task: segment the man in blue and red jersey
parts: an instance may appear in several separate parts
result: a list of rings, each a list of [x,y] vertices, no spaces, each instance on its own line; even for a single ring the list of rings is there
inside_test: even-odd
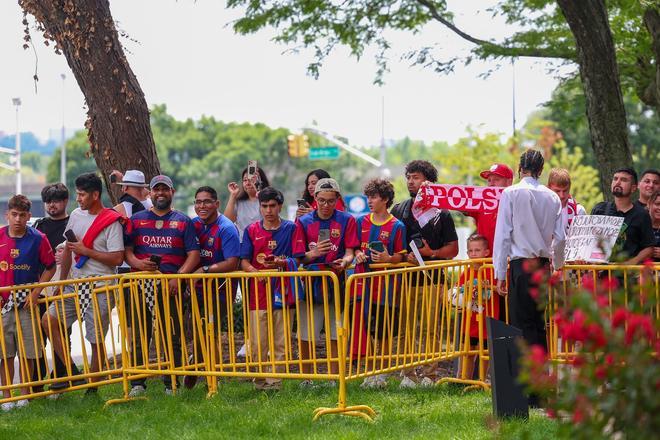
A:
[[[387,210],[393,203],[395,194],[393,185],[387,180],[377,178],[368,182],[363,189],[367,197],[370,213],[357,219],[357,229],[360,242],[360,249],[356,251],[356,274],[375,270],[368,267],[369,263],[387,263],[394,264],[404,262],[406,251],[405,225]],[[398,335],[397,305],[400,300],[397,292],[400,288],[400,278],[391,277],[382,277],[360,280],[354,285],[354,295],[356,307],[361,307],[364,323],[355,334],[361,334],[363,326],[369,328],[371,335],[376,341],[376,346],[380,347],[380,355],[389,355],[389,339]],[[385,374],[366,378],[362,386],[380,388],[386,386]],[[366,345],[366,339],[361,345]]]
[[[31,202],[23,195],[14,195],[8,202],[8,210],[6,214],[7,226],[0,228],[0,286],[4,287],[17,285],[47,282],[51,279],[56,270],[53,252],[45,235],[26,224],[30,218]],[[3,292],[0,296],[1,321],[4,338],[4,350],[0,350],[0,376],[4,386],[11,385],[14,375],[14,358],[21,344],[18,339],[18,325],[22,333],[22,345],[24,352],[22,357],[32,360],[41,358],[41,348],[34,346],[34,341],[40,338],[32,331],[38,327],[40,318],[37,301],[41,288],[34,288],[29,291],[17,289],[12,292]],[[28,401],[24,399],[15,402],[2,403],[2,410],[10,410],[17,406],[26,406]],[[35,367],[34,361],[29,361],[27,367],[27,375],[23,375],[24,380],[30,377],[32,371]],[[11,389],[7,388],[2,391],[5,398],[11,397]],[[26,389],[22,389],[23,395],[30,392]],[[40,268],[46,269],[40,274]]]
[[[175,190],[171,179],[164,175],[157,175],[150,182],[151,197],[153,204],[151,210],[140,211],[131,217],[126,250],[126,261],[135,271],[159,271],[164,274],[188,274],[196,271],[200,261],[200,251],[199,242],[191,219],[179,211],[172,209],[171,205]],[[170,314],[166,317],[162,302],[163,298],[159,297],[159,318],[162,324],[171,326],[174,362],[175,368],[182,365],[181,337],[179,317],[179,311],[182,301],[176,301],[179,290],[179,279],[170,279],[167,290],[170,295]],[[137,356],[138,365],[148,362],[148,349],[152,336],[152,311],[149,304],[151,295],[158,295],[166,286],[160,285],[156,288],[144,282],[141,300],[147,302],[146,307],[138,303],[139,310],[133,310],[133,316],[143,318],[142,325],[146,332],[146,346],[142,348],[142,336],[136,337],[134,346]],[[143,394],[146,390],[146,379],[131,380],[130,396],[134,397]],[[171,375],[163,378],[167,395],[172,393]],[[159,265],[150,258],[153,255],[161,257]],[[131,327],[139,328],[136,321]],[[145,309],[147,313],[139,313]]]
[[[192,220],[200,245],[200,266],[194,273],[226,273],[236,270],[239,262],[240,248],[240,241],[238,231],[233,222],[218,212],[220,204],[216,190],[209,186],[204,186],[197,189],[195,194],[194,207],[197,216]],[[210,281],[196,283],[197,302],[200,313],[203,317],[207,306],[207,318],[217,323],[216,330],[220,330],[220,325],[235,298],[237,282],[232,279],[219,279]],[[185,376],[184,385],[188,388],[192,388],[196,384],[198,376]],[[206,302],[204,296],[204,283],[212,292],[210,302]],[[195,357],[194,362],[199,363],[198,354],[203,350],[199,349],[194,353]],[[205,335],[207,330],[201,327],[198,334]],[[203,319],[203,324],[208,321]],[[231,292],[228,296],[227,290]]]
[[[121,216],[116,211],[104,207],[102,201],[103,181],[94,173],[83,173],[75,179],[76,199],[79,207],[70,214],[65,231],[72,240],[67,239],[61,262],[61,274],[71,274],[72,279],[85,279],[116,274],[116,267],[124,258],[124,244],[122,235]],[[83,280],[65,286],[64,293],[74,293],[78,295],[51,301],[48,311],[42,318],[42,326],[52,343],[54,351],[64,365],[71,365],[71,375],[76,376],[80,374],[67,349],[67,333],[62,330],[68,328],[79,319],[85,324],[85,337],[91,345],[92,363],[90,372],[99,372],[106,363],[105,337],[109,328],[111,311],[114,306],[114,296],[106,290],[93,292],[106,286],[111,282]],[[60,381],[52,384],[49,389],[56,390],[66,388],[69,383]],[[58,370],[55,363],[57,377],[68,376],[67,372]],[[85,379],[78,379],[74,385],[87,383]],[[100,376],[90,378],[92,382],[99,381]],[[96,388],[89,388],[88,393],[94,393]]]
[[[294,256],[301,259],[304,265],[310,270],[331,270],[339,275],[339,279],[343,280],[343,272],[351,263],[354,257],[354,251],[359,245],[355,220],[350,214],[336,210],[336,204],[341,195],[338,183],[329,177],[318,180],[315,190],[315,197],[318,209],[297,219],[293,245]],[[324,303],[330,310],[330,322],[325,322],[325,331],[330,337],[327,354],[329,358],[337,354],[337,332],[334,313],[332,290],[332,285],[327,286],[328,295],[324,299],[323,279],[315,278],[312,287],[313,308],[308,306],[305,301],[301,302],[298,329],[302,342],[300,349],[301,359],[309,360],[313,343],[320,340],[320,335],[324,322]],[[303,373],[311,373],[313,368],[312,363],[305,363],[303,367]],[[336,374],[337,364],[332,362],[331,371]],[[304,381],[302,386],[308,386],[311,381]],[[343,282],[339,287],[340,292],[343,287]],[[308,334],[311,327],[313,334]]]
[[[288,289],[280,285],[288,283],[286,279],[252,278],[248,282],[248,288],[244,295],[244,303],[249,307],[248,336],[248,345],[252,362],[264,363],[283,360],[285,353],[285,339],[291,330],[292,319],[287,320],[290,328],[286,329],[283,308],[295,304],[295,288],[289,284]],[[295,226],[293,222],[281,219],[280,214],[284,200],[282,193],[271,187],[266,187],[258,193],[262,220],[253,223],[245,229],[241,246],[241,268],[246,272],[254,272],[279,268],[295,270],[296,262],[293,258],[292,242]],[[256,389],[279,389],[281,385],[281,378],[255,378],[254,383]],[[272,321],[273,335],[272,345],[274,352],[269,354],[269,321]],[[277,302],[276,293],[280,289],[280,303]]]

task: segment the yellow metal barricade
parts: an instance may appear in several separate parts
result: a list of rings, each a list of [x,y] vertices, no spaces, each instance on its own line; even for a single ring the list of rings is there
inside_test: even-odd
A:
[[[120,381],[122,366],[120,360],[121,351],[118,344],[122,337],[119,333],[118,316],[112,309],[118,298],[118,276],[106,276],[1,288],[0,292],[8,292],[9,296],[2,309],[0,320],[0,354],[2,360],[0,375],[2,379],[0,403],[29,399],[68,391],[102,386]],[[25,307],[25,299],[35,287],[50,291],[52,295],[41,298],[34,307]]]
[[[120,297],[119,309],[123,331],[127,336],[122,351],[124,396],[107,403],[123,402],[131,399],[131,389],[135,386],[146,386],[145,379],[151,376],[164,376],[165,386],[175,392],[179,384],[177,378],[184,377],[184,385],[194,385],[196,376],[206,376],[209,396],[217,393],[217,377],[240,377],[252,379],[260,389],[277,388],[281,379],[324,380],[339,381],[342,389],[344,363],[337,348],[342,346],[343,332],[341,314],[342,291],[337,275],[328,271],[272,272],[245,273],[172,275],[150,274],[126,275],[121,282],[121,289],[126,289],[127,295]],[[239,356],[237,352],[244,343],[246,356]],[[237,291],[242,301],[233,301]],[[313,295],[312,285],[316,286],[317,296]],[[325,333],[317,340],[322,326]]]

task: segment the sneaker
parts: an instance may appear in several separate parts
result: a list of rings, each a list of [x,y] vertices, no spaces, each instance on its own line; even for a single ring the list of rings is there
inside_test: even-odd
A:
[[[61,394],[55,393],[56,394],[51,394],[46,396],[47,399],[50,400],[58,400],[60,398]]]
[[[407,389],[412,389],[417,388],[418,385],[413,380],[408,377],[404,377],[400,384],[400,388]]]
[[[72,386],[78,386],[83,385],[88,383],[86,379],[78,379],[71,381],[72,382],[67,381],[52,383],[49,388],[50,390],[57,391],[63,390],[68,388]]]
[[[86,389],[86,390],[84,394],[86,397],[93,396],[98,396],[98,388],[94,387]]]
[[[314,382],[311,380],[302,380],[304,381],[300,382],[299,387],[303,389],[309,389],[314,388]]]
[[[185,376],[183,383],[186,389],[190,389],[194,388],[198,381],[198,376]]]
[[[361,388],[366,389],[372,388],[372,384],[374,381],[375,377],[373,376],[367,376],[363,381],[360,386]]]
[[[374,379],[372,383],[372,388],[378,389],[382,389],[387,388],[387,380],[385,375],[381,374],[374,377]]]
[[[173,396],[174,394],[174,392],[172,388],[166,387],[165,390],[165,395],[169,396]]]
[[[15,402],[15,407],[18,408],[23,408],[27,406],[28,406],[29,402],[27,399],[22,399]]]
[[[431,378],[427,377],[424,377],[421,381],[419,385],[420,387],[425,388],[429,388],[434,386],[434,382]]]
[[[12,402],[1,403],[0,407],[2,411],[7,412],[12,410],[16,407],[16,403],[12,401]]]
[[[129,393],[129,397],[131,397],[131,398],[140,396],[146,393],[146,388],[141,385],[137,385],[132,387]]]

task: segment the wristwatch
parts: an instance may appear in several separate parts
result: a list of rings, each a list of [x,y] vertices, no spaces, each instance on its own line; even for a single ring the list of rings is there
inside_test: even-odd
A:
[[[202,268],[204,273],[209,273],[209,266],[203,266]]]

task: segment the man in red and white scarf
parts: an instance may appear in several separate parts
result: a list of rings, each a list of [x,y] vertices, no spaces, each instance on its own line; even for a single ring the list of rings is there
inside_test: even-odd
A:
[[[586,211],[584,207],[576,202],[570,194],[571,181],[569,172],[565,169],[559,168],[553,168],[550,172],[548,179],[548,187],[559,196],[562,206],[562,221],[566,232],[567,232],[573,219],[577,215],[585,215]]]

